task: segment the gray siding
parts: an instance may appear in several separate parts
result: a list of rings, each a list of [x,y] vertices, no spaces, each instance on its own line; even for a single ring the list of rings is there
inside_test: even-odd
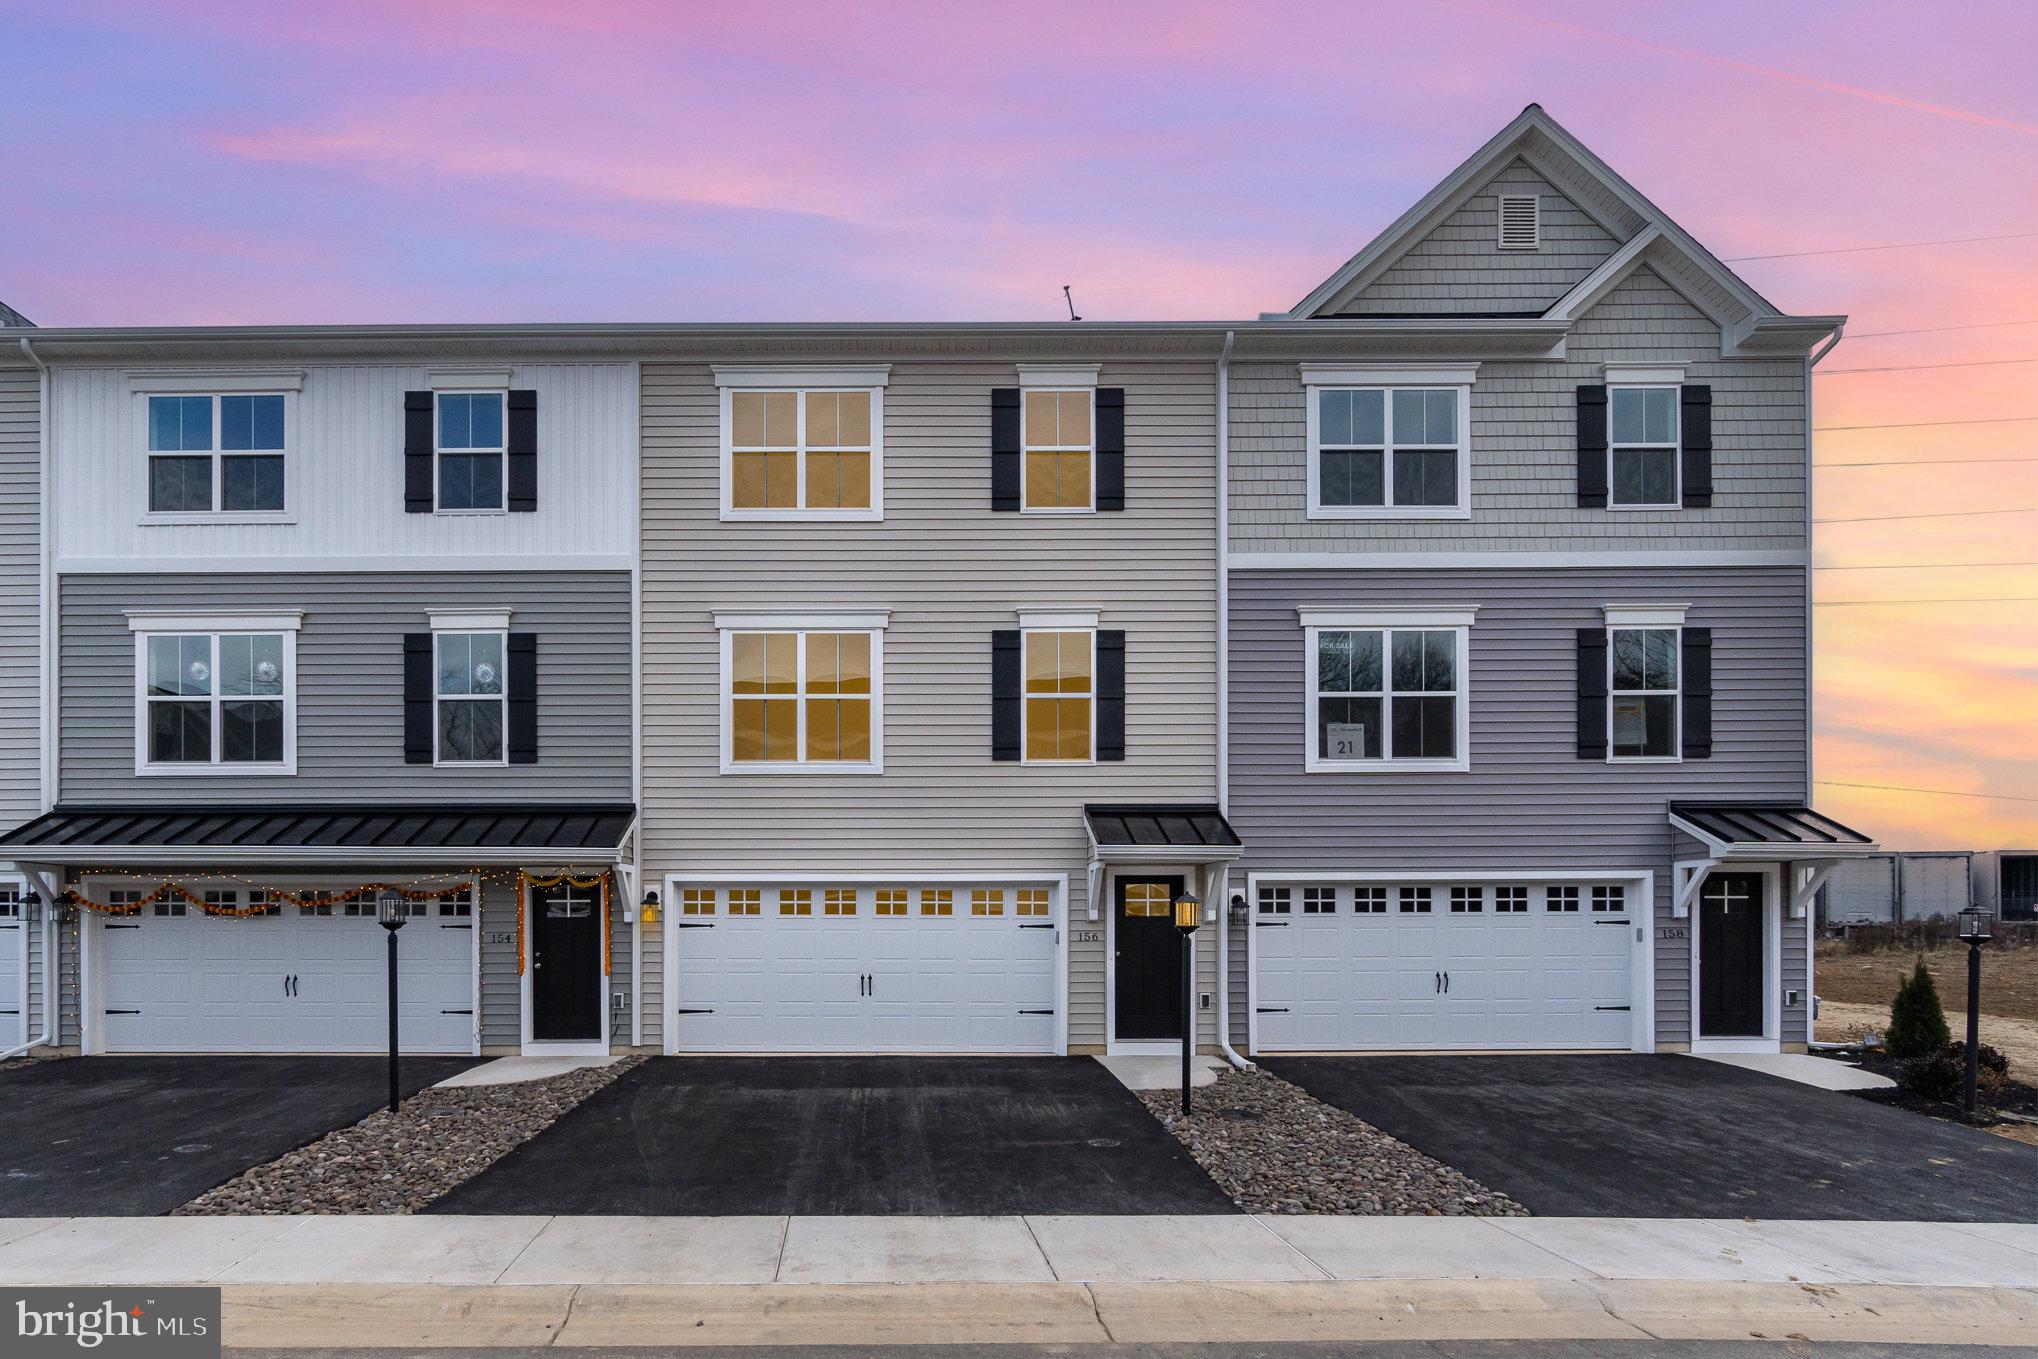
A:
[[[1107,361],[1101,384],[1126,388],[1127,511],[1076,517],[990,512],[989,391],[1017,384],[1011,363],[894,363],[886,395],[883,523],[722,523],[718,518],[718,395],[705,365],[646,365],[643,374],[644,867],[648,884],[672,872],[783,868],[875,872],[1003,869],[1068,873],[1071,917],[1083,923],[1086,849],[1080,806],[1094,800],[1213,800],[1215,792],[1215,558],[1214,377],[1206,362]],[[831,612],[891,609],[884,647],[885,771],[877,776],[719,774],[717,610]],[[1016,609],[1100,608],[1102,626],[1128,632],[1128,760],[1071,768],[990,762],[990,633],[1016,626]],[[1070,980],[1072,1045],[1103,1042],[1103,947],[1075,946]],[[660,1007],[656,966],[647,969],[646,1016]]]
[[[348,573],[285,575],[72,575],[61,582],[61,801],[433,800],[630,800],[630,590],[626,573]],[[303,609],[304,620],[297,644],[297,775],[139,776],[135,773],[135,648],[123,609]],[[427,608],[509,607],[512,631],[538,634],[539,763],[487,768],[438,768],[403,763],[402,634],[428,629]]]
[[[1671,799],[1800,798],[1806,787],[1805,578],[1801,569],[1772,568],[1702,571],[1488,570],[1234,573],[1231,597],[1231,818],[1248,848],[1245,869],[1648,869],[1657,873],[1656,1019],[1659,1044],[1688,1041],[1688,952],[1659,935],[1668,922],[1674,840],[1665,809]],[[1479,605],[1469,647],[1471,770],[1459,773],[1305,774],[1304,637],[1295,608]],[[1690,625],[1714,628],[1714,757],[1668,765],[1612,765],[1575,756],[1575,629],[1603,625],[1603,604],[1688,602]],[[1785,988],[1804,985],[1802,928],[1785,952]]]
[[[1307,518],[1307,454],[1304,388],[1295,363],[1238,363],[1232,371],[1230,529],[1234,552],[1544,551],[1697,549],[1807,551],[1807,448],[1804,363],[1793,359],[1721,359],[1718,327],[1646,267],[1633,273],[1576,324],[1563,361],[1483,363],[1471,388],[1471,517],[1466,520],[1313,521]],[[1601,381],[1607,362],[1682,365],[1690,382],[1712,384],[1715,493],[1711,509],[1647,511],[1579,509],[1576,504],[1576,385]]]
[[[40,491],[40,383],[34,369],[0,369],[0,827],[12,827],[41,811],[40,762]]]
[[[1385,313],[1453,314],[1545,311],[1613,253],[1621,244],[1602,225],[1521,160],[1516,158],[1339,310],[1342,315],[1375,315]],[[1536,194],[1539,198],[1541,247],[1534,251],[1501,251],[1496,244],[1499,194]]]

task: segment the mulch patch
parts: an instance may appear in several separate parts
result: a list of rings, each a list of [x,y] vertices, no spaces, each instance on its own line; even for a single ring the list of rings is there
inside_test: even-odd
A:
[[[2038,1117],[2038,1087],[2014,1080],[1978,1090],[1978,1112],[1972,1120],[1967,1117],[1958,1099],[1950,1100],[1934,1099],[1902,1087],[1845,1092],[1868,1101],[1974,1127],[1989,1128],[2007,1121],[1997,1115],[2002,1112]],[[1874,1074],[1901,1081],[1901,1061],[1879,1052],[1848,1056],[1848,1062]]]

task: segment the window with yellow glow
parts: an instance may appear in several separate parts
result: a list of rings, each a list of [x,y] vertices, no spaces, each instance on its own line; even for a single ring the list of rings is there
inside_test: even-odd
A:
[[[1024,634],[1025,695],[1023,708],[1025,758],[1029,761],[1088,761],[1093,754],[1094,634],[1087,632],[1035,632]]]
[[[755,888],[731,888],[728,894],[728,914],[732,916],[761,916],[762,906],[762,890]]]
[[[851,888],[827,888],[823,894],[823,914],[829,916],[852,916],[857,914],[857,891]]]
[[[1129,918],[1168,917],[1172,915],[1173,888],[1171,883],[1163,881],[1129,881],[1123,884],[1123,914]]]
[[[920,893],[920,913],[924,916],[952,916],[954,908],[954,894],[952,889],[941,888],[939,889],[923,889]]]
[[[868,764],[873,762],[874,635],[864,632],[738,632],[730,634],[731,762],[739,764]]]
[[[868,510],[872,507],[873,433],[873,393],[867,390],[835,391],[731,391],[729,395],[730,509],[760,511],[815,511]]]
[[[903,888],[881,888],[875,892],[874,914],[881,917],[902,917],[908,915],[908,890]]]
[[[1015,914],[1021,917],[1048,917],[1051,913],[1050,894],[1047,888],[1024,888],[1016,891]]]
[[[971,890],[971,915],[982,917],[995,917],[1004,915],[1004,892],[1000,889],[980,888]]]
[[[1023,394],[1024,483],[1022,508],[1029,510],[1087,510],[1093,507],[1093,391],[1060,391],[1032,389]]]
[[[783,888],[778,890],[778,911],[781,916],[811,916],[813,912],[813,890],[805,888]]]
[[[690,916],[712,915],[716,913],[717,897],[716,889],[689,887],[681,890],[679,906],[680,914]]]

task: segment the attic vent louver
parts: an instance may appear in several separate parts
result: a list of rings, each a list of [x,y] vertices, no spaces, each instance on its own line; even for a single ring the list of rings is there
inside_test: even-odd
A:
[[[1539,246],[1539,199],[1533,195],[1500,195],[1498,199],[1498,247],[1503,250],[1536,250]]]

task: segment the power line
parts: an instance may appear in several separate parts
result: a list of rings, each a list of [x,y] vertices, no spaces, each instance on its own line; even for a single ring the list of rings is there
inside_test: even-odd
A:
[[[1952,332],[1983,328],[1994,328],[2033,325],[2038,325],[2038,319],[1982,323],[1968,323],[1945,326],[1892,330],[1877,332],[1847,332],[1843,338],[1851,340]]]
[[[1813,607],[1882,606],[1906,606],[1956,604],[1987,604],[2029,602],[2038,602],[2038,595],[2015,596],[1890,599],[1868,599],[1813,601]]]
[[[2038,797],[2031,797],[1890,785],[1832,780],[1814,780],[1818,786],[1839,787],[1931,795],[2025,802],[2038,802]]]
[[[2038,462],[2038,457],[2018,456],[1998,458],[1903,459],[1845,462],[1815,462],[1811,464],[1813,470],[1828,468],[1874,468],[1878,467],[1995,464],[2014,464]]]
[[[1849,517],[1822,519],[1813,519],[1811,523],[1820,524],[1883,522],[1898,520],[1928,519],[2028,513],[2038,512],[2038,506],[2013,508],[1922,513],[1879,516]]]
[[[1732,263],[1901,249],[2034,238],[2038,236],[2038,231],[1976,237],[1845,247],[1728,258],[1722,262]]]
[[[2033,416],[1982,418],[1950,420],[1888,423],[1814,427],[1812,433],[1829,432],[1951,426],[1985,424],[2038,422],[2038,415]]]
[[[1814,376],[1879,373],[1989,366],[2017,365],[2038,362],[2038,358],[2025,357],[2008,359],[1964,361],[1924,364],[1825,369],[1814,369]]]

